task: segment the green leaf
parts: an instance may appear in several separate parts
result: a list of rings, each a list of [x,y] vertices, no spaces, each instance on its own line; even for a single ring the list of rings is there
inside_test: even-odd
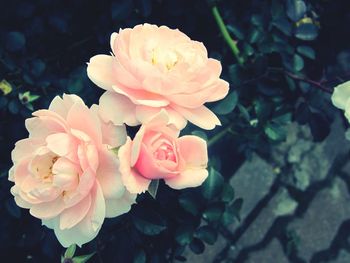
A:
[[[285,139],[286,135],[286,130],[281,126],[275,123],[270,123],[265,126],[264,131],[268,138],[272,140],[273,141],[282,141]]]
[[[300,25],[295,29],[295,36],[300,39],[306,41],[311,41],[315,39],[318,35],[318,30],[317,26],[312,23],[304,23]]]
[[[166,222],[162,217],[162,216],[153,210],[151,209],[147,209],[141,206],[133,210],[132,216],[132,220],[136,228],[142,233],[146,235],[157,235],[161,232],[166,229]]]
[[[189,246],[193,253],[194,252],[196,254],[200,254],[204,252],[205,246],[204,244],[200,239],[194,238],[190,244],[190,246]]]
[[[184,193],[179,196],[179,203],[182,208],[193,215],[197,215],[199,213],[199,209],[200,209],[198,200],[194,197],[196,196],[190,193]]]
[[[64,257],[65,258],[72,258],[74,256],[76,249],[76,244],[73,244],[69,246],[65,252]]]
[[[315,60],[315,53],[314,49],[308,46],[298,46],[297,48],[297,52],[298,52],[302,55],[308,58],[313,60],[314,58]]]
[[[213,111],[218,114],[223,115],[227,114],[233,111],[237,104],[238,100],[238,96],[236,91],[233,91],[226,96],[226,98],[219,102],[216,106],[212,108]]]
[[[233,204],[227,207],[226,208],[221,218],[221,222],[226,226],[231,224],[232,223],[237,219],[239,222],[240,220],[240,211],[243,204],[243,199],[241,198],[237,198],[233,203]]]
[[[191,134],[199,137],[205,140],[206,141],[208,141],[208,139],[207,135],[204,131],[200,130],[195,130],[191,132]]]
[[[226,26],[228,31],[233,34],[236,39],[243,40],[245,36],[244,35],[243,31],[237,26],[235,26],[231,24],[230,26],[230,24]]]
[[[218,234],[211,226],[207,225],[205,226],[201,226],[203,227],[198,228],[195,234],[196,237],[202,240],[208,244],[212,245],[216,242],[218,235]]]
[[[189,225],[182,225],[176,230],[175,235],[175,239],[177,242],[179,244],[183,246],[188,244],[192,241],[194,232],[194,230],[193,226]]]
[[[246,56],[250,56],[254,54],[254,48],[252,46],[247,43],[245,43],[243,47],[243,51]]]
[[[6,41],[5,46],[8,51],[15,52],[22,50],[25,46],[26,42],[25,36],[20,32],[13,31],[15,32],[9,32],[6,37]]]
[[[151,196],[155,199],[156,199],[156,196],[159,184],[159,180],[152,180],[147,191],[148,191]]]
[[[291,36],[292,32],[292,26],[290,22],[285,18],[280,18],[271,23],[283,33],[288,36]]]
[[[235,197],[235,193],[233,187],[229,184],[224,184],[221,196],[221,200],[226,203],[227,203],[231,202],[234,198]]]
[[[135,255],[133,261],[133,263],[146,263],[146,255],[145,253],[142,249],[138,251]]]
[[[253,31],[252,29],[248,38],[249,43],[253,44],[258,42],[263,36],[263,32],[258,28],[254,28]]]
[[[233,85],[239,85],[240,83],[241,68],[240,67],[238,64],[233,64],[229,66],[229,76],[231,81]]]
[[[218,172],[212,167],[210,167],[209,172],[209,174],[207,178],[203,184],[201,190],[202,190],[202,194],[205,198],[209,200],[213,198],[218,195],[221,191],[223,186],[224,180],[221,174]]]
[[[95,252],[87,255],[85,255],[75,257],[71,260],[73,260],[73,263],[84,263],[88,261],[88,260],[94,256]]]
[[[219,220],[224,211],[224,207],[223,203],[213,203],[205,210],[203,214],[203,218],[209,221],[209,222],[213,222]]]
[[[304,61],[302,57],[297,54],[294,54],[293,59],[293,67],[295,71],[301,71],[303,69],[304,65]]]
[[[247,122],[250,122],[250,115],[246,108],[242,105],[240,104],[239,104],[238,105],[239,110],[243,117]]]
[[[290,19],[295,22],[296,22],[302,18],[303,18],[307,10],[305,3],[301,0],[288,0],[287,3],[287,14]]]

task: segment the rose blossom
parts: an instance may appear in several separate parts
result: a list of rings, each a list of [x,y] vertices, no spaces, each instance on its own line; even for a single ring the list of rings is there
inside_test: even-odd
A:
[[[228,83],[220,78],[222,68],[219,61],[208,57],[207,50],[201,42],[194,41],[178,30],[172,30],[165,26],[160,26],[145,24],[121,30],[117,33],[112,33],[110,43],[113,55],[97,55],[91,58],[87,70],[88,76],[96,85],[106,90],[100,99],[100,115],[116,124],[125,123],[132,126],[146,122],[162,109],[166,110],[169,115],[169,122],[175,124],[178,129],[182,129],[186,125],[187,120],[204,129],[212,129],[217,125],[221,125],[216,115],[207,108],[204,103],[217,101],[225,97],[228,92]],[[110,110],[117,107],[123,110]]]
[[[33,113],[34,117],[26,120],[26,127],[29,132],[29,138],[18,141],[12,153],[12,159],[14,164],[9,173],[9,180],[15,183],[11,190],[16,202],[20,207],[29,209],[32,215],[42,220],[43,224],[53,229],[60,243],[66,247],[74,243],[80,246],[94,238],[100,229],[105,217],[115,217],[128,211],[135,200],[135,196],[127,192],[122,182],[118,169],[119,163],[117,157],[110,149],[118,146],[125,142],[126,136],[125,127],[102,122],[98,114],[98,110],[95,104],[89,109],[77,95],[63,95],[63,99],[57,96],[52,101],[48,110],[39,110]]]
[[[180,189],[188,187],[195,187],[201,185],[207,177],[208,173],[206,169],[208,160],[206,141],[198,137],[190,135],[179,137],[179,131],[166,125],[169,120],[166,112],[163,110],[147,123],[141,126],[133,141],[128,137],[126,143],[119,148],[118,155],[120,162],[120,171],[122,175],[122,179],[127,189],[132,193],[140,193],[147,190],[152,179],[164,179],[166,184],[175,189]]]
[[[344,110],[344,113],[349,122],[350,122],[350,81],[348,81],[346,82],[341,84],[335,87],[334,91],[332,95],[332,101],[333,105],[340,109]]]

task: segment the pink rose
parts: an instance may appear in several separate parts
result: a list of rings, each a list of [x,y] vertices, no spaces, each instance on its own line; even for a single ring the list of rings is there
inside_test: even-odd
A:
[[[116,124],[125,123],[132,126],[147,122],[150,119],[162,109],[166,110],[169,116],[169,122],[174,124],[180,130],[186,125],[187,120],[204,129],[212,129],[221,123],[214,113],[204,106],[204,103],[217,101],[227,96],[229,84],[220,78],[222,68],[219,61],[208,57],[207,50],[201,42],[194,41],[178,30],[172,30],[165,26],[160,26],[145,24],[122,30],[112,34],[110,44],[113,52],[112,56],[104,55],[97,55],[91,58],[87,70],[88,76],[96,85],[106,90],[100,99],[100,115]]]
[[[146,192],[152,179],[164,179],[166,184],[175,189],[180,189],[190,187],[195,187],[201,185],[207,177],[208,173],[206,169],[208,160],[206,142],[202,139],[196,136],[183,136],[178,138],[179,131],[167,126],[168,118],[167,113],[163,110],[158,114],[148,123],[141,126],[133,141],[128,137],[126,144],[120,147],[118,154],[120,161],[120,171],[122,175],[122,179],[127,189],[132,193],[137,193]]]
[[[109,149],[119,146],[124,143],[126,138],[125,127],[102,122],[98,114],[98,109],[95,104],[89,109],[77,95],[63,95],[63,99],[57,96],[52,101],[48,110],[39,110],[33,113],[34,117],[26,120],[26,127],[29,132],[29,138],[18,141],[12,153],[12,159],[14,164],[9,173],[9,180],[15,183],[11,190],[16,202],[20,207],[29,209],[32,215],[42,220],[43,224],[53,229],[60,243],[66,247],[74,243],[80,246],[92,240],[97,234],[103,222],[105,217],[114,217],[127,212],[135,201],[136,196],[127,192],[122,182],[119,172],[119,162],[116,155]]]

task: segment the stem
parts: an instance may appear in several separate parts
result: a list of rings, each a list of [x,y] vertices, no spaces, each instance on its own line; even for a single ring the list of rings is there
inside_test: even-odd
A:
[[[237,46],[237,42],[231,38],[231,37],[221,16],[217,7],[218,6],[213,6],[212,8],[212,12],[215,19],[217,23],[223,37],[226,42],[232,51],[239,64],[241,65],[244,63],[244,59],[239,55],[240,52]]]
[[[207,143],[208,147],[209,147],[214,144],[219,140],[225,136],[226,134],[230,132],[233,125],[232,124],[230,125],[220,132],[212,137],[213,138],[209,139]]]
[[[333,92],[333,90],[329,88],[322,85],[322,82],[315,81],[304,77],[299,76],[287,71],[282,68],[269,67],[268,70],[268,71],[273,72],[280,72],[293,79],[302,81],[306,82],[323,91],[332,94]]]
[[[332,94],[332,90],[324,86],[319,82],[309,79],[301,77],[298,76],[289,72],[286,71],[283,73],[290,77],[296,80],[300,80],[308,83],[313,85],[321,90],[326,92]]]

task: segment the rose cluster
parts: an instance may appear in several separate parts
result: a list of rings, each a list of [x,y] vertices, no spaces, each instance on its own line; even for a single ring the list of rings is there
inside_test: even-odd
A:
[[[172,30],[167,27],[146,24],[122,30],[111,35],[112,55],[97,55],[91,58],[87,68],[88,77],[98,86],[106,90],[99,100],[99,105],[86,106],[82,99],[75,95],[65,95],[55,97],[47,110],[34,111],[32,118],[27,119],[25,124],[29,134],[28,138],[18,141],[12,153],[13,166],[9,172],[9,180],[15,183],[11,190],[18,206],[29,209],[31,215],[42,220],[43,225],[53,229],[60,243],[66,247],[72,244],[82,245],[96,237],[105,219],[118,216],[129,211],[138,194],[147,191],[152,180],[163,179],[168,186],[175,189],[200,186],[208,176],[207,167],[208,158],[206,141],[196,136],[190,135],[179,136],[180,132],[186,125],[188,121],[204,129],[212,129],[221,122],[204,104],[222,99],[228,94],[228,83],[220,78],[221,66],[219,61],[209,58],[206,49],[202,43],[192,40],[178,30]],[[125,125],[140,127],[133,139],[127,135]]]

